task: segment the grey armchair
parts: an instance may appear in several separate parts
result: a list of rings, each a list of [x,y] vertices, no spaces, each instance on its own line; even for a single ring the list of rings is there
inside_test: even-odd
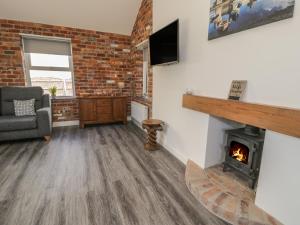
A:
[[[1,87],[0,92],[0,141],[4,141],[21,139],[34,138],[44,137],[47,141],[50,139],[52,130],[51,103],[48,95],[43,94],[43,91],[41,87]],[[35,99],[35,104],[36,116],[23,116],[19,117],[15,116],[13,100],[27,100],[30,99]]]

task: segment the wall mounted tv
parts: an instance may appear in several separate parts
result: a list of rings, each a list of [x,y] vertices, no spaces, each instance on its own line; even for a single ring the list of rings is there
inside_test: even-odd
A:
[[[170,24],[153,34],[149,37],[150,53],[151,65],[158,65],[169,64],[178,63],[179,61],[179,20],[176,20]]]

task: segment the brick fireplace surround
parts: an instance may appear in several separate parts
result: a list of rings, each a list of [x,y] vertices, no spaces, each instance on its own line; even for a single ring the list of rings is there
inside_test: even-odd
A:
[[[125,87],[122,94],[133,97],[141,96],[142,90],[142,56],[141,52],[136,50],[135,46],[149,37],[152,31],[152,0],[144,0],[141,5],[131,36],[79,29],[34,23],[0,19],[0,86],[25,86],[25,77],[23,69],[21,38],[20,33],[68,38],[72,38],[72,46],[74,70],[75,90],[77,96],[94,95],[118,95],[119,91],[116,85],[106,84],[106,80],[125,81]],[[53,109],[54,121],[69,121],[78,120],[79,115],[78,108],[78,101],[74,99],[53,100]],[[149,69],[149,74],[148,88],[150,97],[146,102],[143,98],[138,98],[140,102],[151,106],[152,86],[152,74]],[[60,119],[55,115],[63,113],[63,118]],[[130,112],[130,105],[128,102],[128,112]]]

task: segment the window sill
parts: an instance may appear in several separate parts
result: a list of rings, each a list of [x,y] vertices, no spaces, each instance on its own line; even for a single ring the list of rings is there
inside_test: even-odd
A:
[[[145,98],[144,96],[137,96],[135,97],[131,100],[136,101],[138,102],[146,105],[150,105],[152,102],[150,98],[149,97]]]
[[[55,100],[53,101],[59,100],[57,101],[62,100],[74,100],[78,98],[75,96],[59,96],[54,98],[50,97],[52,101]]]

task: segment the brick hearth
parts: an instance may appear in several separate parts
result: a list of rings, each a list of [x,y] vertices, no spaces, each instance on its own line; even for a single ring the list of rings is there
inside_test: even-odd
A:
[[[186,184],[191,192],[206,208],[217,216],[232,224],[237,225],[280,225],[281,223],[256,206],[254,202],[255,196],[255,192],[249,188],[246,182],[236,176],[236,174],[229,172],[224,173],[221,165],[215,166],[204,170],[190,160],[187,164],[186,173]]]

